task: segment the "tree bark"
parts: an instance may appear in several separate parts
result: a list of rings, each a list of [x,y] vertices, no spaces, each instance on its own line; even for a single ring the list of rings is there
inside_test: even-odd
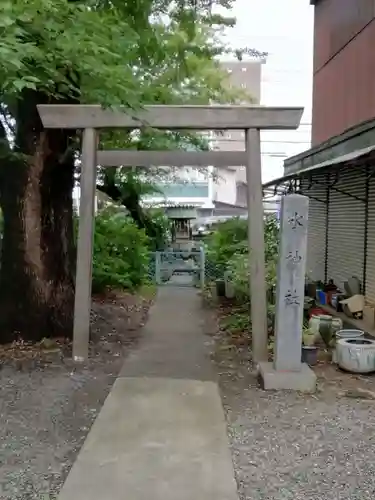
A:
[[[15,154],[1,159],[2,163],[0,178],[0,202],[3,213],[4,227],[1,256],[0,289],[0,344],[20,339],[38,341],[45,337],[68,336],[72,334],[74,302],[74,250],[72,197],[74,166],[73,153],[68,154],[71,138],[67,132],[58,130],[43,130],[36,108],[37,96],[29,95],[19,103],[19,110],[16,120],[17,126]]]

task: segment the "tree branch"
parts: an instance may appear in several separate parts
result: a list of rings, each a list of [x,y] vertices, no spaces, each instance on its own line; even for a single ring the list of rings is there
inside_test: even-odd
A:
[[[122,198],[120,190],[114,184],[112,185],[96,185],[96,189],[100,192],[101,192],[105,194],[109,197],[115,202],[121,202]]]

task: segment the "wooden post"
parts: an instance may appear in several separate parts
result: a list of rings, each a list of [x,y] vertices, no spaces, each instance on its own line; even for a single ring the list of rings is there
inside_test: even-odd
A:
[[[82,159],[80,187],[79,222],[77,249],[77,258],[74,313],[73,344],[73,361],[84,362],[88,357],[90,324],[91,302],[92,268],[93,238],[95,211],[96,173],[97,168],[96,161],[96,151],[97,147],[96,134],[96,130],[92,128],[83,129]]]
[[[264,218],[263,198],[262,189],[260,139],[260,133],[259,129],[249,129],[245,130],[247,158],[248,158],[246,167],[247,179],[248,230],[250,283],[249,282],[251,307],[252,337],[252,352],[255,365],[262,361],[268,361],[268,355],[267,308],[266,293],[265,270]]]

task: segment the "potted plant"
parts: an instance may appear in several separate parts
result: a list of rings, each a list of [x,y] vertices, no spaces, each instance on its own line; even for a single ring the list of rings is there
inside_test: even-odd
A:
[[[315,344],[315,334],[310,330],[308,326],[303,326],[303,333],[302,338],[303,342],[302,347],[301,361],[311,366],[316,365],[318,360],[318,348]]]

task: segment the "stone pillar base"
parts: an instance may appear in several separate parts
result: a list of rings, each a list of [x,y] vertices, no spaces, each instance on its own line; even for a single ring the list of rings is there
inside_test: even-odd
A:
[[[276,371],[272,362],[261,362],[259,364],[258,379],[261,386],[264,390],[290,390],[308,393],[314,393],[316,390],[316,384],[317,378],[315,374],[307,364],[301,364],[301,370],[297,372],[287,371]]]

